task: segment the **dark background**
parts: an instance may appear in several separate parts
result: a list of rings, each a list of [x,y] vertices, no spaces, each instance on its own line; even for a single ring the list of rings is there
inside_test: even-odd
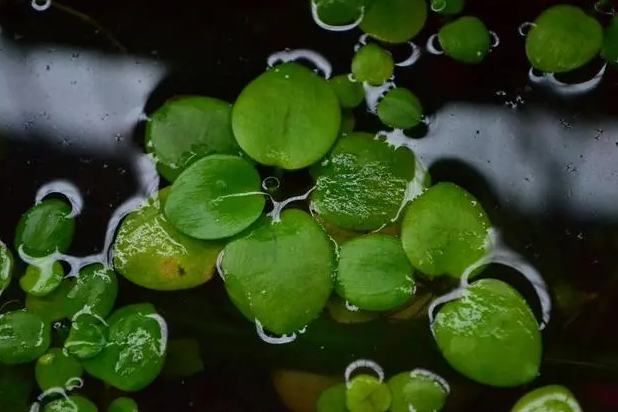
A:
[[[176,94],[204,94],[232,102],[246,84],[265,69],[268,55],[286,48],[310,48],[329,58],[336,74],[347,72],[359,31],[340,33],[321,31],[313,22],[306,0],[214,1],[114,0],[64,1],[60,3],[95,19],[101,28],[57,6],[43,12],[35,12],[26,1],[0,0],[0,135],[4,137],[0,151],[0,238],[10,244],[18,217],[33,203],[37,188],[53,179],[68,179],[80,188],[85,200],[71,254],[84,255],[99,252],[110,215],[124,201],[153,183],[152,171],[143,165],[143,116]],[[424,54],[416,65],[396,71],[396,84],[410,88],[421,99],[431,122],[426,130],[415,130],[414,151],[430,166],[434,181],[451,180],[467,188],[481,201],[508,244],[536,265],[550,284],[598,295],[593,304],[575,308],[574,318],[558,313],[546,334],[546,346],[566,347],[575,361],[588,362],[597,354],[612,355],[616,346],[614,313],[618,272],[616,232],[618,221],[618,161],[617,72],[610,67],[599,86],[586,93],[566,97],[554,88],[530,84],[523,39],[516,30],[554,2],[514,0],[501,1],[469,0],[465,12],[480,17],[502,42],[479,66],[463,66],[444,57]],[[200,376],[173,383],[159,381],[137,396],[144,411],[282,411],[271,388],[268,363],[224,360]],[[603,410],[598,396],[589,396],[590,386],[613,384],[612,376],[595,368],[555,362],[542,372],[547,382],[569,383],[579,397],[592,399],[585,410]],[[522,390],[485,390],[457,410],[507,410]],[[604,62],[598,60],[562,79],[574,84],[592,78]],[[441,17],[432,14],[423,32],[414,41],[421,46],[445,22]],[[358,112],[358,129],[378,131],[374,118]],[[391,49],[398,59],[406,58],[407,45]],[[524,290],[529,286],[515,275],[504,274]],[[577,2],[582,7],[594,14],[594,2]],[[140,293],[127,286],[122,293]],[[595,14],[605,24],[609,16]],[[94,393],[104,389],[92,383]],[[112,42],[106,32],[114,36],[118,44]]]

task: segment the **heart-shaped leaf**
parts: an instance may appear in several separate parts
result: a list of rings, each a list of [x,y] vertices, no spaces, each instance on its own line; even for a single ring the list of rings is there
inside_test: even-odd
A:
[[[16,229],[15,243],[16,250],[22,247],[23,252],[32,257],[44,257],[56,251],[63,253],[67,251],[72,241],[75,228],[75,223],[74,219],[71,215],[72,210],[70,205],[61,200],[55,199],[49,199],[41,202],[29,209],[21,218]]]
[[[463,63],[474,64],[481,62],[489,51],[491,46],[491,34],[483,22],[475,16],[463,16],[452,22],[447,24],[441,28],[438,34],[438,39],[445,54],[458,61]]]
[[[427,17],[427,7],[426,0],[377,0],[368,8],[363,19],[360,24],[360,28],[366,33],[379,40],[391,43],[402,43],[408,41],[419,33],[425,24]]]
[[[83,369],[81,365],[74,357],[58,348],[50,348],[49,351],[38,359],[35,368],[35,376],[40,389],[44,392],[52,388],[65,388],[70,380],[82,377]]]
[[[296,63],[285,63],[269,70],[251,82],[242,92],[234,105],[232,118],[233,131],[240,146],[251,158],[262,164],[291,170],[300,169],[311,165],[323,157],[337,139],[340,125],[340,107],[336,96],[326,81],[310,70]]]
[[[351,68],[352,73],[356,79],[362,82],[366,82],[371,85],[378,86],[386,82],[394,74],[394,63],[391,53],[372,43],[369,43],[358,50],[355,54],[352,61]]]
[[[329,80],[328,83],[337,97],[342,108],[354,108],[360,105],[363,101],[365,97],[365,92],[362,83],[350,80],[350,75],[338,75]]]
[[[392,395],[391,412],[407,412],[411,411],[422,412],[439,412],[445,405],[449,391],[437,377],[420,370],[416,370],[411,372],[404,372],[396,375],[389,379],[387,383]]]
[[[282,212],[279,222],[275,222],[264,216],[249,233],[231,242],[225,247],[222,265],[227,289],[243,312],[248,312],[270,331],[279,334],[288,334],[302,329],[322,311],[332,291],[333,281],[334,250],[331,242],[322,229],[308,214],[299,210],[287,210]]]
[[[208,155],[217,153],[237,155],[240,151],[233,134],[231,127],[231,111],[232,106],[228,103],[214,98],[197,96],[188,96],[170,99],[152,115],[146,125],[146,148],[155,155],[159,172],[172,183],[188,164]]]
[[[378,115],[381,122],[388,126],[398,129],[409,129],[419,124],[423,118],[423,109],[421,103],[415,95],[407,89],[403,88],[398,88],[388,91],[377,107]]]
[[[600,50],[603,43],[603,28],[595,18],[589,16],[580,8],[570,5],[557,5],[547,9],[535,20],[532,28],[529,32],[526,39],[526,54],[533,67],[544,72],[555,73],[567,72],[578,68],[584,65],[594,58]]]
[[[465,290],[460,298],[445,304],[438,312],[432,325],[432,329],[437,343],[443,355],[452,367],[467,377],[480,383],[498,387],[519,386],[530,382],[538,376],[542,355],[542,340],[537,321],[532,311],[520,294],[506,283],[493,279],[482,279],[472,284]]]
[[[113,261],[115,270],[133,283],[146,288],[157,290],[174,290],[189,289],[207,282],[212,276],[215,269],[217,257],[223,246],[220,242],[203,241],[192,238],[182,233],[170,224],[163,212],[170,188],[165,188],[138,209],[127,216],[121,225],[113,247]]]
[[[68,293],[65,303],[65,313],[68,318],[72,318],[79,312],[83,311],[89,314],[104,318],[110,313],[113,308],[118,290],[116,274],[112,270],[106,269],[102,264],[98,263],[87,266],[80,270],[79,276]]]
[[[388,386],[373,376],[361,374],[354,377],[347,385],[346,398],[346,405],[350,412],[386,412],[390,407],[392,398]]]
[[[157,314],[153,306],[149,304],[136,304],[124,307],[114,312],[107,321],[109,325],[109,336],[108,343],[98,355],[83,362],[83,366],[88,373],[123,391],[138,391],[149,385],[161,372],[164,362],[167,345],[167,325],[163,318]]]
[[[27,363],[36,360],[46,352],[50,344],[51,336],[50,325],[39,316],[23,310],[10,312],[0,315],[0,363],[13,364]]]

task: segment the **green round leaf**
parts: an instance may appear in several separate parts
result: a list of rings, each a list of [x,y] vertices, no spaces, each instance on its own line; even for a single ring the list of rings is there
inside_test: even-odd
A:
[[[199,373],[203,371],[205,367],[201,358],[199,342],[194,339],[173,339],[168,342],[167,354],[164,368],[161,375],[169,379],[178,379],[188,377]]]
[[[396,149],[366,133],[352,133],[341,138],[317,171],[318,176],[315,189],[312,195],[312,207],[320,217],[342,228],[362,231],[375,230],[392,223],[396,218],[404,200],[408,184],[413,180],[415,173],[415,155],[405,147]]]
[[[407,412],[411,411],[422,412],[439,412],[445,404],[448,394],[448,390],[438,380],[427,373],[421,373],[416,370],[411,372],[403,372],[392,377],[387,383],[392,395],[391,412]]]
[[[528,383],[538,376],[542,354],[542,338],[534,314],[520,294],[506,283],[493,279],[482,279],[470,285],[459,299],[445,304],[436,315],[432,327],[437,344],[445,358],[453,368],[467,377],[482,384],[499,387],[519,386]]]
[[[107,321],[109,325],[109,336],[108,343],[98,355],[83,362],[84,369],[91,375],[123,391],[138,391],[149,385],[161,372],[164,362],[167,344],[167,325],[163,318],[157,314],[153,306],[149,304],[137,304],[124,307],[114,312]]]
[[[126,397],[122,397],[113,400],[110,404],[108,408],[108,412],[139,412],[138,406],[136,402],[131,398]]]
[[[142,205],[142,207],[128,215],[121,225],[113,247],[113,261],[115,270],[133,283],[146,288],[157,290],[179,290],[192,288],[207,282],[212,276],[215,270],[217,257],[223,246],[218,242],[200,241],[183,234],[170,224],[163,213],[169,192],[169,188],[165,188]]]
[[[353,74],[356,79],[362,82],[366,82],[371,85],[376,86],[380,85],[387,81],[394,73],[394,62],[391,54],[377,45],[372,43],[364,46],[356,52],[353,58],[351,68]]]
[[[510,412],[581,412],[582,409],[577,400],[568,388],[560,385],[549,385],[533,390],[522,397],[514,406]]]
[[[431,7],[432,11],[442,15],[455,15],[461,13],[463,9],[465,4],[465,0],[431,0]]]
[[[65,312],[65,302],[67,294],[73,285],[72,281],[66,278],[65,278],[56,289],[44,296],[36,296],[29,294],[26,295],[25,306],[29,312],[37,314],[49,322],[52,322],[60,320],[66,317]]]
[[[317,9],[318,18],[325,24],[337,26],[344,25],[352,23],[359,19],[363,12],[363,8],[367,7],[375,1],[373,0],[310,0],[314,2]]]
[[[618,16],[614,16],[611,20],[609,24],[605,29],[604,34],[604,38],[601,53],[604,59],[611,63],[615,65],[618,64]]]
[[[31,295],[38,296],[43,296],[47,295],[59,287],[65,275],[64,269],[59,261],[47,260],[37,265],[29,265],[26,270],[25,274],[20,278],[19,282],[22,290]]]
[[[288,334],[302,329],[322,311],[332,291],[333,283],[332,279],[334,260],[333,245],[321,227],[306,213],[299,210],[286,210],[281,213],[280,221],[275,222],[265,217],[257,222],[253,230],[246,235],[231,242],[225,247],[222,265],[227,291],[235,298],[237,305],[244,312],[249,312],[260,321],[264,328],[278,334]]]
[[[427,18],[427,5],[425,0],[378,0],[369,8],[360,24],[360,28],[366,33],[375,38],[382,41],[392,43],[402,43],[408,41],[419,33],[423,27]]]
[[[68,318],[72,318],[79,312],[83,312],[105,318],[110,313],[113,308],[117,294],[118,288],[116,275],[112,270],[106,269],[102,264],[96,263],[85,267],[81,269],[78,277],[70,291],[68,292],[65,304],[65,313]]]
[[[389,408],[391,404],[391,394],[387,385],[381,382],[375,377],[368,375],[358,375],[349,382],[346,393],[346,405],[350,412],[386,412]]]
[[[365,93],[362,83],[350,80],[349,75],[341,75],[331,78],[328,82],[333,91],[337,97],[342,108],[354,108],[360,105],[364,101]]]
[[[146,148],[154,153],[160,173],[168,180],[173,182],[188,164],[208,155],[218,153],[237,155],[240,151],[233,134],[231,127],[231,104],[214,98],[197,96],[190,96],[170,99],[151,116],[146,126]]]
[[[51,336],[50,325],[39,316],[35,314],[24,311],[15,311],[0,315],[0,363],[13,364],[27,363],[37,359],[46,352],[50,344]]]
[[[534,22],[534,26],[529,32],[526,39],[526,54],[533,67],[544,72],[554,73],[567,72],[578,68],[584,65],[594,58],[600,50],[603,43],[603,29],[597,20],[587,15],[584,11],[577,7],[569,5],[558,5],[545,10]]]
[[[52,388],[65,388],[68,381],[75,378],[81,378],[83,371],[81,364],[75,358],[58,348],[51,348],[49,351],[38,359],[35,368],[35,372],[36,380],[41,390],[44,392]]]
[[[10,284],[14,268],[14,261],[12,255],[10,251],[2,241],[0,241],[0,293],[6,289]]]
[[[72,395],[67,398],[58,399],[51,402],[44,407],[43,412],[98,412],[96,405],[86,398],[76,395]]]
[[[21,218],[16,229],[15,242],[16,249],[23,248],[23,252],[29,256],[34,257],[45,257],[57,251],[63,253],[67,251],[72,241],[75,227],[75,222],[73,217],[71,217],[72,210],[70,205],[63,201],[55,199],[51,199],[43,201],[29,209]]]
[[[239,233],[251,225],[262,213],[265,203],[264,195],[257,193],[261,188],[261,180],[259,174],[251,164],[239,157],[227,155],[212,155],[198,161],[186,169],[173,184],[165,205],[165,214],[171,224],[182,232],[194,238],[208,240],[230,237]]]
[[[410,301],[414,295],[415,287],[415,282],[412,277],[413,269],[408,260],[399,240],[390,236],[379,234],[370,234],[350,240],[342,245],[340,249],[339,263],[337,271],[336,292],[353,305],[361,309],[375,311],[385,311],[395,309]]]
[[[323,391],[319,396],[316,407],[316,412],[348,412],[346,401],[346,393],[347,389],[345,383],[341,383],[333,386]]]
[[[491,34],[483,22],[475,16],[463,16],[452,22],[447,24],[441,28],[438,34],[438,39],[445,54],[460,62],[470,64],[475,64],[481,62],[489,51],[491,46]]]
[[[409,129],[419,124],[423,118],[423,109],[421,103],[415,95],[407,89],[403,88],[398,88],[388,91],[377,107],[378,116],[382,123],[388,126],[398,129]]]
[[[414,267],[429,276],[448,275],[454,277],[461,277],[465,270],[488,253],[491,246],[489,238],[490,223],[482,207],[474,197],[463,189],[451,183],[439,183],[429,189],[409,204],[403,221],[401,238],[404,249],[410,261]]]
[[[292,170],[304,168],[316,162],[326,154],[337,138],[340,125],[340,107],[336,96],[326,81],[310,70],[296,63],[286,63],[272,68],[248,84],[238,98],[233,108],[232,121],[233,130],[240,147],[252,158],[261,164]]]
[[[89,359],[99,354],[106,345],[108,337],[108,328],[101,320],[91,315],[83,313],[77,316],[72,322],[68,337],[64,343],[64,347],[69,354],[79,359]]]

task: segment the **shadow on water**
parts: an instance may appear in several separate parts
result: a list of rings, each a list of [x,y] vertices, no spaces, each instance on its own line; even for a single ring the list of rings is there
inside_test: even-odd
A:
[[[63,3],[91,16],[114,35],[130,53],[120,53],[103,32],[57,9],[36,13],[24,1],[0,0],[0,135],[5,139],[0,150],[1,238],[10,244],[17,220],[32,203],[38,187],[54,179],[68,179],[79,188],[85,201],[71,254],[84,255],[99,251],[111,213],[141,187],[137,158],[143,149],[143,118],[170,97],[185,94],[202,94],[233,101],[244,85],[266,68],[266,56],[286,48],[311,48],[324,54],[332,64],[335,74],[346,73],[359,32],[329,33],[315,28],[307,5],[301,0],[230,1],[221,3],[195,2],[179,7],[168,1],[67,1]],[[581,381],[612,381],[606,372],[590,366],[597,354],[611,353],[617,340],[612,315],[616,311],[618,207],[618,110],[613,103],[618,87],[618,75],[609,68],[599,87],[588,93],[566,97],[528,82],[528,64],[523,53],[524,41],[516,29],[552,3],[506,1],[498,14],[493,1],[469,1],[469,12],[482,18],[501,37],[501,45],[479,66],[462,66],[443,56],[422,55],[418,63],[397,73],[397,83],[416,92],[432,121],[413,144],[415,152],[431,169],[434,181],[450,180],[468,189],[481,201],[509,246],[529,260],[550,283],[555,302],[568,308],[555,314],[546,335],[546,347],[552,348],[540,380],[572,383],[574,392],[584,400],[587,388]],[[256,338],[253,326],[240,317],[224,295],[218,279],[198,289],[162,295],[139,289],[123,280],[119,302],[154,301],[169,321],[171,336],[200,338],[207,372],[177,383],[159,380],[137,397],[144,411],[173,410],[285,410],[276,400],[268,376],[273,366],[341,373],[347,363],[359,356],[373,356],[392,374],[422,357],[448,373],[423,324],[407,323],[406,328],[378,323],[361,328],[337,325],[321,320],[310,326],[306,337],[286,347],[269,347]],[[477,389],[466,407],[473,411],[506,410],[523,390]],[[505,269],[491,267],[489,272],[509,280],[528,296],[531,292],[521,278]],[[417,40],[420,46],[440,27],[443,19],[433,16]],[[374,118],[358,111],[359,127],[377,131]],[[85,388],[97,399],[107,396],[100,383],[88,381]],[[362,337],[378,337],[365,346]],[[583,296],[596,296],[590,303]]]

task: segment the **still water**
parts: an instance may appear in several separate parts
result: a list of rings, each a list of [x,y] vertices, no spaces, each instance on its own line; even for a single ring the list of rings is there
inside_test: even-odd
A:
[[[618,408],[613,392],[618,392],[618,361],[613,314],[618,308],[618,115],[615,103],[618,81],[616,71],[597,60],[567,79],[532,72],[523,52],[527,23],[552,2],[502,2],[498,11],[494,2],[470,0],[466,11],[482,18],[495,34],[493,50],[483,64],[465,67],[441,55],[431,40],[441,23],[435,15],[417,38],[392,50],[400,69],[385,87],[366,87],[369,112],[374,111],[379,97],[394,84],[410,88],[424,102],[426,121],[408,135],[379,128],[371,114],[359,113],[357,129],[384,134],[392,145],[411,148],[436,181],[453,181],[470,191],[483,204],[505,245],[488,273],[509,281],[528,297],[545,327],[545,360],[540,382],[567,384],[580,399],[585,410],[602,411]],[[0,1],[0,202],[0,238],[9,243],[21,214],[38,198],[59,190],[71,200],[77,220],[76,238],[66,260],[74,274],[82,264],[107,258],[117,223],[143,199],[164,185],[143,149],[144,120],[171,95],[201,94],[233,101],[244,85],[269,66],[298,58],[324,76],[348,72],[355,46],[367,41],[352,25],[341,28],[315,23],[315,13],[301,0],[232,1],[223,3],[193,2],[179,6],[163,0],[62,2],[97,21],[86,21],[58,6],[36,12],[27,1]],[[285,411],[271,384],[271,373],[285,368],[341,376],[359,359],[390,375],[405,369],[438,370],[450,383],[457,400],[447,407],[452,411],[507,410],[522,393],[522,389],[487,389],[454,377],[437,353],[425,322],[411,323],[403,330],[386,321],[363,327],[332,324],[313,325],[293,337],[272,337],[243,321],[221,292],[220,278],[188,292],[154,293],[121,281],[119,302],[152,301],[169,322],[170,336],[198,338],[206,372],[183,380],[159,380],[135,397],[144,411],[242,411]],[[273,217],[290,201],[303,202],[310,189],[309,178],[300,172],[265,180],[263,188],[281,187],[289,200],[273,199]],[[90,398],[103,404],[115,391],[87,378],[83,389]],[[549,318],[548,292],[558,311]]]

